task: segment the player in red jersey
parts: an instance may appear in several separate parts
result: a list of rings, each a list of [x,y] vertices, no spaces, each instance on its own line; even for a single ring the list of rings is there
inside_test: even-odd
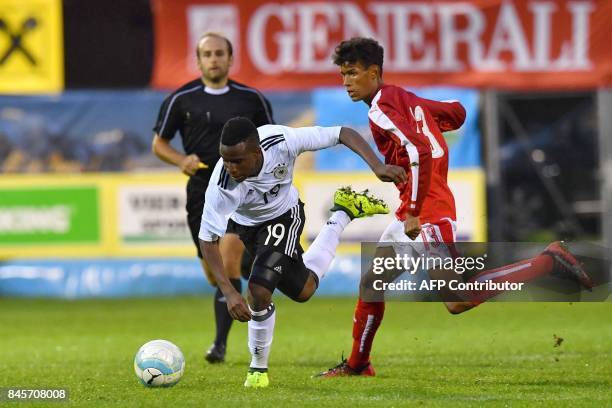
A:
[[[370,107],[368,114],[370,126],[376,145],[385,158],[385,163],[403,166],[410,177],[406,183],[396,184],[402,202],[396,213],[396,219],[386,229],[381,237],[375,257],[393,257],[397,254],[424,253],[429,256],[455,257],[457,252],[454,247],[456,224],[455,200],[447,184],[448,162],[448,147],[441,132],[459,129],[465,120],[466,111],[458,101],[439,102],[421,98],[397,86],[384,84],[382,80],[384,50],[374,39],[354,38],[342,42],[335,48],[334,63],[339,66],[346,92],[354,102],[363,101]],[[589,289],[593,286],[590,279],[580,267],[573,255],[559,242],[553,242],[537,257],[491,270],[485,270],[469,278],[468,282],[525,282],[555,271],[560,276],[576,280]],[[384,301],[368,301],[363,298],[364,289],[369,283],[366,275],[362,278],[360,296],[354,314],[353,345],[350,357],[335,367],[318,375],[324,377],[355,375],[374,376],[375,372],[370,361],[370,352],[376,332],[383,318],[385,305]],[[447,290],[440,293],[449,312],[455,314],[464,312],[496,295],[501,291],[481,291],[460,296]],[[428,270],[431,279],[450,279],[449,274],[459,277],[454,271]]]

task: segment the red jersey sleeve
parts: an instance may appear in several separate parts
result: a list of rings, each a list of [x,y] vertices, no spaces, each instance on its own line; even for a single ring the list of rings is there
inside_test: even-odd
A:
[[[466,111],[459,101],[437,101],[416,97],[420,106],[428,110],[442,132],[450,131],[458,129],[463,125],[466,117]]]
[[[408,213],[413,216],[419,216],[425,198],[430,187],[432,171],[432,150],[431,145],[427,137],[418,131],[416,123],[410,114],[406,114],[407,108],[403,105],[402,96],[392,88],[386,88],[380,91],[380,97],[373,99],[368,118],[378,127],[387,133],[401,148],[406,149],[409,159],[408,163],[404,162],[405,171],[410,175],[411,192]]]

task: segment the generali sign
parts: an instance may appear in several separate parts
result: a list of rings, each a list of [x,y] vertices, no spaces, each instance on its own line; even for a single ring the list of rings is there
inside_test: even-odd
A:
[[[384,78],[386,82],[402,85],[448,85],[518,89],[556,89],[601,87],[612,85],[612,0],[571,1],[567,0],[512,1],[488,0],[456,1],[335,1],[331,2],[285,1],[278,2],[260,1],[199,2],[186,0],[154,0],[156,50],[153,86],[171,89],[198,76],[195,61],[195,43],[204,31],[222,32],[232,40],[235,48],[235,63],[232,73],[233,78],[259,88],[306,89],[318,86],[340,85],[338,70],[331,61],[333,50],[340,41],[356,36],[375,37],[385,48]]]

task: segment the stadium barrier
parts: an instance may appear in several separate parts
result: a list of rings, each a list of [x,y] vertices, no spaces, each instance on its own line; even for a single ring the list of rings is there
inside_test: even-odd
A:
[[[161,295],[206,292],[208,287],[203,278],[188,231],[185,219],[185,177],[175,173],[142,174],[123,173],[118,174],[48,175],[24,175],[6,176],[0,179],[0,295],[73,297],[104,296]],[[392,208],[398,203],[393,185],[378,182],[373,175],[366,173],[301,173],[294,179],[306,204],[307,221],[303,243],[313,239],[326,218],[333,193],[341,184],[351,184],[357,189],[369,188],[372,192],[385,198]],[[393,214],[352,223],[345,232],[338,258],[321,288],[321,293],[333,295],[355,293],[359,276],[359,242],[377,239],[384,227],[392,218]],[[484,177],[480,169],[450,171],[449,180],[457,199],[460,240],[485,241],[486,219]]]

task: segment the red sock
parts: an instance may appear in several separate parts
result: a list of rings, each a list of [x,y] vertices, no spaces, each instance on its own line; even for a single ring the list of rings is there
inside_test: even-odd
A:
[[[483,271],[469,279],[469,282],[483,282],[489,280],[493,282],[509,282],[518,283],[527,282],[544,275],[548,274],[552,271],[554,262],[552,258],[548,255],[539,255],[537,257],[501,267],[495,269]],[[502,290],[489,291],[483,290],[471,293],[470,300],[476,305],[484,302],[500,293]]]
[[[355,310],[353,330],[353,342],[352,351],[348,361],[349,366],[354,369],[360,369],[369,363],[372,345],[376,332],[382,321],[384,314],[385,306],[385,302],[366,302],[359,299]]]

